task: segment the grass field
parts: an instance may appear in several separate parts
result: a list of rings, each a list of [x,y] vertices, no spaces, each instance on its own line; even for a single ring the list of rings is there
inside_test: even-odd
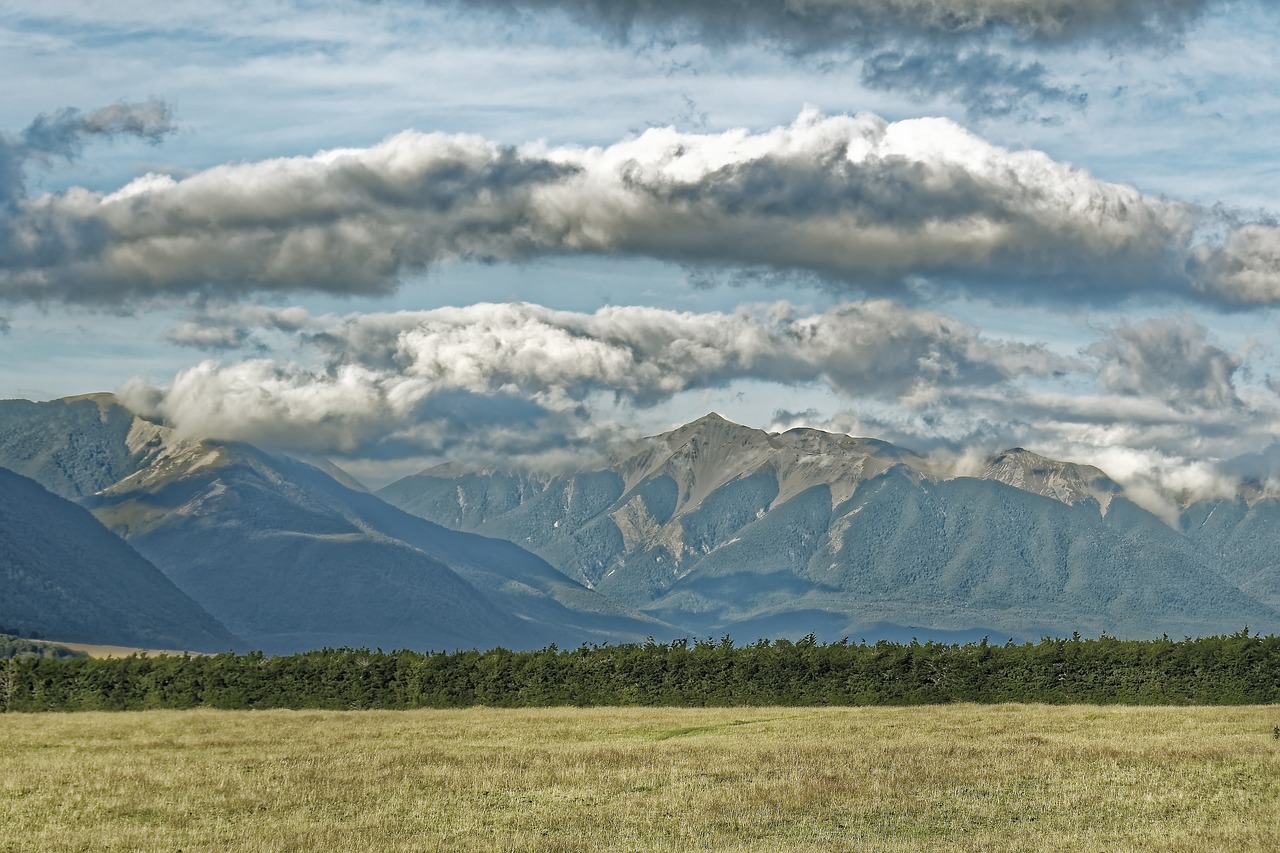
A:
[[[81,643],[75,642],[42,642],[41,645],[54,645],[82,652],[93,658],[121,658],[133,655],[149,656],[164,655],[181,655],[185,653],[177,650],[168,650],[150,649],[134,647]],[[185,652],[189,654],[201,654],[195,653]]]
[[[584,709],[381,712],[138,712],[0,716],[0,850],[261,851],[859,850],[1272,851],[1280,849],[1280,708],[1126,708],[966,705],[941,707],[832,709]]]

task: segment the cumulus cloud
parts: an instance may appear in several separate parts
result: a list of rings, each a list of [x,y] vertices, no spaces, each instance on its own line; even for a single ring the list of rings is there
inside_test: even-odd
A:
[[[1102,180],[1037,151],[996,147],[944,118],[887,122],[871,114],[826,117],[808,109],[793,124],[764,132],[684,133],[664,127],[604,148],[504,146],[476,137],[403,132],[374,147],[217,167],[184,179],[149,174],[108,195],[78,189],[24,201],[0,250],[0,298],[113,304],[148,296],[203,294],[230,297],[256,291],[385,292],[409,272],[452,258],[515,260],[566,254],[648,257],[682,263],[815,274],[832,286],[864,292],[903,293],[920,278],[989,295],[1026,300],[1100,300],[1176,294],[1224,302],[1231,281],[1200,263],[1194,284],[1184,268],[1198,250],[1189,241],[1210,213]],[[1230,252],[1250,232],[1236,231],[1221,251]]]
[[[688,390],[723,387],[741,379],[790,384],[817,383],[843,395],[909,401],[936,387],[980,387],[1074,368],[1077,364],[1036,346],[998,341],[938,313],[878,300],[842,305],[820,314],[802,314],[786,303],[702,314],[644,307],[605,307],[593,313],[558,311],[531,304],[483,304],[426,311],[316,318],[300,332],[320,353],[322,363],[310,366],[257,358],[226,365],[210,360],[180,373],[166,389],[134,382],[121,393],[133,406],[184,431],[220,438],[277,443],[304,440],[309,449],[352,453],[362,449],[440,442],[443,436],[516,419],[523,425],[566,417],[587,421],[582,407],[599,398],[644,408]],[[275,308],[235,318],[240,325],[211,324],[208,336],[216,347],[223,329],[247,330],[253,323],[278,324]]]

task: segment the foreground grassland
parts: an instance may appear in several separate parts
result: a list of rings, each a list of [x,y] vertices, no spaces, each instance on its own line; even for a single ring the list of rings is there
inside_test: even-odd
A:
[[[805,709],[484,709],[397,712],[213,711],[7,715],[0,717],[0,851],[67,850],[209,851],[920,850],[1206,851],[1280,850],[1280,707],[1171,708],[1011,705],[956,705],[936,707]]]

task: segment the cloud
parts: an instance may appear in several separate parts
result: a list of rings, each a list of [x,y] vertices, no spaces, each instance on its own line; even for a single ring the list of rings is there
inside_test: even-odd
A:
[[[0,202],[12,204],[21,200],[25,194],[25,172],[30,161],[46,162],[55,157],[72,160],[79,156],[86,141],[94,137],[131,136],[155,143],[176,129],[171,107],[161,100],[152,99],[144,102],[130,103],[121,102],[86,113],[74,108],[64,108],[52,114],[40,114],[18,136],[0,135]]]
[[[939,313],[880,301],[845,304],[819,314],[801,314],[786,303],[702,314],[636,306],[606,307],[592,313],[559,311],[531,304],[483,304],[426,311],[315,318],[299,332],[319,352],[322,364],[310,366],[257,358],[226,365],[211,360],[179,373],[166,389],[134,382],[121,395],[137,408],[191,434],[270,443],[305,442],[308,450],[386,453],[389,440],[395,447],[443,447],[461,435],[508,424],[510,413],[519,412],[521,425],[574,422],[579,433],[591,418],[584,408],[600,401],[645,408],[691,390],[725,387],[739,380],[821,385],[841,395],[911,402],[945,385],[950,393],[1073,368],[1076,363],[1031,345],[996,341]],[[204,331],[197,317],[189,321],[188,339],[220,347],[226,330],[247,335],[254,321],[279,327],[274,308],[244,314],[229,326],[216,316]]]
[[[1194,280],[1196,285],[1210,295],[1231,304],[1243,306],[1280,303],[1280,227],[1268,224],[1251,223],[1241,226],[1230,233],[1222,247],[1201,246],[1196,248],[1195,257]]]
[[[1113,51],[1121,45],[1172,46],[1191,23],[1223,0],[734,0],[473,0],[462,5],[454,0],[424,0],[429,5],[502,12],[511,19],[541,17],[553,11],[619,42],[699,43],[716,49],[741,44],[764,45],[794,57],[843,55],[862,64],[862,82],[871,88],[901,92],[918,100],[947,95],[965,106],[971,116],[983,117],[1030,113],[1034,104],[1058,104],[1083,108],[1085,97],[1081,90],[1049,84],[1043,64],[1006,58],[993,50],[1030,50],[1042,58],[1048,49],[1074,50],[1085,44],[1101,44]]]
[[[974,395],[930,420],[889,410],[841,410],[829,415],[816,411],[777,411],[769,428],[774,431],[803,426],[890,440],[911,450],[928,452],[932,469],[941,475],[976,476],[990,455],[1017,445],[1051,458],[1097,467],[1121,485],[1128,498],[1176,527],[1181,509],[1193,501],[1236,497],[1244,480],[1258,482],[1272,495],[1280,494],[1280,481],[1273,478],[1274,462],[1258,456],[1230,459],[1243,448],[1266,447],[1276,421],[1275,405],[1265,411],[1213,413],[1201,410],[1199,419],[1135,399],[1094,396],[1079,401],[1064,395],[1012,395],[1006,397]],[[1142,410],[1146,423],[1125,421],[1135,410]]]
[[[609,306],[590,313],[558,311],[531,304],[487,304],[351,318],[312,341],[327,350],[330,363],[355,363],[421,379],[436,387],[459,388],[481,393],[510,389],[582,399],[592,392],[605,392],[646,406],[691,389],[723,386],[744,378],[789,384],[819,382],[842,394],[899,397],[914,392],[921,383],[945,383],[950,386],[985,385],[1024,375],[1046,375],[1072,367],[1072,362],[1032,345],[995,341],[939,313],[876,300],[843,304],[819,314],[800,315],[789,303],[741,308],[732,313],[697,313],[636,306]]]
[[[1107,390],[1129,396],[1141,396],[1163,401],[1179,412],[1199,408],[1233,409],[1243,405],[1233,385],[1233,378],[1242,365],[1242,359],[1215,345],[1204,327],[1192,319],[1161,318],[1117,326],[1108,337],[1091,345],[1084,352],[1100,361],[1099,382]]]
[[[641,306],[608,306],[592,312],[563,311],[527,303],[488,304],[338,317],[264,306],[216,306],[185,321],[214,340],[227,329],[249,340],[264,332],[286,334],[312,358],[206,361],[180,372],[163,388],[136,379],[119,393],[130,406],[189,434],[339,455],[388,473],[400,459],[422,466],[445,457],[480,464],[502,463],[561,468],[602,460],[669,406],[682,411],[705,394],[724,400],[746,386],[780,401],[823,400],[844,410],[777,411],[773,429],[802,424],[890,440],[915,450],[962,460],[1019,445],[1051,457],[1100,466],[1149,507],[1163,513],[1188,499],[1227,494],[1242,475],[1220,462],[1269,444],[1280,419],[1280,398],[1250,371],[1251,344],[1230,352],[1193,319],[1175,316],[1114,325],[1076,357],[1057,355],[1045,347],[998,339],[935,311],[877,299],[810,312],[784,302],[741,307],[733,312],[685,312]]]
[[[1037,151],[996,147],[945,118],[885,122],[872,114],[826,117],[807,109],[793,124],[764,132],[686,133],[663,127],[604,148],[499,145],[478,137],[403,132],[374,147],[216,167],[181,180],[149,174],[106,196],[79,188],[24,201],[0,250],[0,299],[117,304],[153,297],[199,294],[226,298],[271,291],[387,292],[406,274],[455,257],[509,262],[565,254],[646,257],[693,265],[813,273],[833,287],[861,293],[908,293],[918,280],[1004,299],[1111,303],[1128,298],[1188,297],[1232,305],[1237,281],[1247,279],[1258,300],[1280,295],[1255,225],[1241,226],[1218,248],[1191,243],[1212,212],[1105,181]],[[1241,257],[1245,272],[1202,258]]]
[[[872,89],[901,91],[919,100],[944,96],[963,104],[971,116],[996,117],[1027,113],[1029,100],[1045,104],[1061,104],[1073,109],[1083,109],[1087,103],[1087,95],[1077,87],[1064,87],[1050,83],[1048,70],[1041,62],[1022,63],[982,50],[967,52],[885,50],[871,55],[863,62],[861,82]]]
[[[1084,39],[1121,40],[1167,38],[1180,32],[1215,0],[736,0],[730,4],[719,0],[472,0],[464,5],[467,9],[486,8],[514,14],[540,15],[554,10],[616,38],[626,39],[648,32],[660,38],[696,39],[711,45],[746,41],[771,43],[796,52],[858,47],[888,39],[956,37],[1002,31],[1043,42],[1070,42]],[[456,5],[448,0],[422,0],[429,5]]]
[[[222,305],[208,308],[171,328],[166,335],[167,340],[178,345],[207,350],[227,350],[240,348],[250,344],[255,333],[260,330],[292,332],[304,328],[311,320],[309,312],[299,307],[279,308],[251,304],[247,305]]]

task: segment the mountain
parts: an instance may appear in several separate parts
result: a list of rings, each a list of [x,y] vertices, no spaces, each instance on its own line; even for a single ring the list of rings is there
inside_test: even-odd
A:
[[[1242,494],[1234,498],[1199,501],[1190,505],[1182,515],[1182,529],[1187,537],[1216,559],[1223,575],[1246,592],[1275,609],[1280,609],[1280,499],[1255,495]]]
[[[1,632],[18,632],[65,641],[199,651],[225,651],[239,644],[237,638],[126,543],[106,529],[87,510],[49,492],[34,481],[0,467],[0,627]]]
[[[43,403],[20,400],[0,400],[0,464],[40,483],[55,494],[73,501],[91,495],[136,472],[143,463],[147,450],[131,433],[137,418],[108,394],[96,394]]]
[[[892,443],[804,429],[769,434],[711,416],[639,442],[610,465],[564,474],[438,466],[372,493],[327,462],[277,455],[252,446],[187,436],[134,416],[107,394],[49,402],[0,401],[0,462],[85,508],[247,645],[278,653],[330,645],[430,648],[533,647],[728,633],[741,640],[778,635],[902,639],[1033,639],[1046,634],[1187,635],[1280,629],[1277,593],[1280,503],[1257,491],[1188,506],[1178,530],[1138,506],[1102,471],[1013,448],[966,467],[969,477]]]
[[[1104,514],[1109,508],[1112,500],[1122,494],[1121,488],[1103,472],[1095,467],[1053,460],[1020,448],[1014,448],[994,455],[986,461],[979,478],[1003,483],[1021,490],[1047,497],[1068,505],[1091,501],[1097,504]]]
[[[1238,630],[1243,624],[1280,628],[1278,612],[1225,577],[1217,557],[1127,499],[1118,485],[1097,468],[1058,462],[1018,448],[994,455],[971,477],[955,477],[927,458],[884,442],[803,429],[771,434],[710,416],[642,442],[628,455],[601,469],[560,475],[440,467],[397,481],[377,493],[394,505],[449,527],[513,540],[610,598],[702,634],[730,633],[737,637],[816,632],[824,636],[900,636],[914,625],[919,636],[993,635],[1026,638],[1077,631],[1134,636],[1201,634]],[[1251,588],[1276,577],[1272,567]]]
[[[404,513],[300,460],[273,455],[251,446],[179,436],[167,428],[133,416],[106,394],[46,403],[0,403],[0,463],[23,468],[77,499],[252,647],[278,653],[332,645],[429,648],[518,647],[628,640],[675,633],[675,629],[607,600],[567,578],[535,556],[511,544],[453,531]]]

